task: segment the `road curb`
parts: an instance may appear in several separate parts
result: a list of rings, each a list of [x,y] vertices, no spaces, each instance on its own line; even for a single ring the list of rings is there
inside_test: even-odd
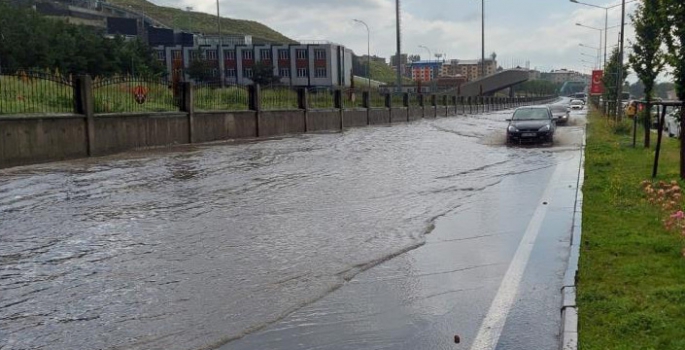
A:
[[[560,346],[561,350],[578,350],[578,309],[576,303],[576,283],[580,251],[582,228],[582,212],[583,194],[582,189],[584,181],[584,172],[587,125],[584,130],[583,140],[580,151],[581,153],[577,185],[572,227],[572,232],[570,245],[571,247],[568,262],[563,281],[562,294]]]

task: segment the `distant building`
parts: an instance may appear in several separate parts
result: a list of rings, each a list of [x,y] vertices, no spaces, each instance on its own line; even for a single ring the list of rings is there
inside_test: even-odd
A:
[[[411,75],[412,80],[417,81],[428,82],[436,79],[439,75],[441,71],[442,61],[419,61],[417,62],[413,62],[409,64]]]
[[[461,76],[465,78],[469,81],[475,80],[481,78],[481,60],[463,60],[453,59],[444,63],[441,69],[441,76]],[[493,74],[497,71],[497,61],[490,58],[485,58],[485,76]]]
[[[541,79],[549,81],[556,83],[575,82],[584,82],[588,81],[588,76],[579,72],[563,69],[558,70],[554,70],[550,72],[546,73],[541,73]]]
[[[222,37],[220,41],[218,37],[193,36],[193,41],[184,40],[185,36],[175,33],[164,36],[167,40],[174,37],[173,44],[167,41],[158,43],[152,47],[158,58],[167,68],[170,73],[175,69],[188,69],[193,61],[200,60],[209,62],[208,66],[217,67],[210,72],[217,80],[221,79],[230,84],[252,84],[253,68],[257,62],[265,62],[273,67],[274,76],[280,77],[281,84],[293,86],[314,87],[350,86],[352,78],[352,51],[341,45],[326,42],[290,44],[252,44],[251,37]]]

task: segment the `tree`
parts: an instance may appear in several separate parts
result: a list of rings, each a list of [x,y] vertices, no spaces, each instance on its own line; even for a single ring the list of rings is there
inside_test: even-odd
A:
[[[604,87],[603,99],[609,106],[609,111],[616,111],[615,102],[620,93],[617,89],[618,82],[619,54],[618,48],[615,48],[612,53],[604,69],[604,73],[602,78],[602,82]],[[621,81],[625,81],[629,73],[627,64],[623,66]]]
[[[255,84],[261,86],[274,84],[280,82],[280,77],[275,75],[274,74],[274,69],[272,65],[267,63],[261,62],[257,62],[252,66],[253,72],[253,76],[251,79]]]
[[[685,130],[685,21],[682,20],[685,18],[685,3],[681,0],[662,0],[664,4],[664,21],[665,25],[663,27],[665,40],[668,49],[666,57],[667,62],[673,69],[673,75],[677,95],[682,104],[680,110],[681,114],[680,118],[681,130],[680,177],[685,180],[685,137],[683,137],[683,130]]]
[[[647,117],[644,118],[644,148],[650,147],[650,116],[655,81],[659,73],[663,70],[665,63],[665,55],[661,48],[663,40],[664,32],[662,28],[664,21],[662,17],[663,12],[661,6],[662,0],[644,0],[638,4],[636,12],[630,16],[635,29],[636,42],[632,43],[633,53],[629,55],[629,61],[631,66],[644,86],[644,94],[646,102],[646,113]]]

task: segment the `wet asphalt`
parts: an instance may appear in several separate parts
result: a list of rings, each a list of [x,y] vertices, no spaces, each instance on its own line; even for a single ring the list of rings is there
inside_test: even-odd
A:
[[[382,127],[370,127],[333,134],[306,135],[265,141],[134,152],[116,156],[0,170],[0,348],[253,349],[471,349],[485,318],[492,316],[505,322],[490,349],[557,349],[560,324],[561,284],[568,256],[585,112],[573,112],[571,124],[558,128],[554,145],[515,147],[504,146],[504,130],[510,110],[480,115],[462,116]],[[493,314],[490,307],[500,294],[513,296],[510,306]],[[522,239],[535,231],[534,244],[523,260],[519,253]],[[524,269],[520,278],[507,277],[512,266]],[[500,291],[503,281],[513,281],[516,287]]]

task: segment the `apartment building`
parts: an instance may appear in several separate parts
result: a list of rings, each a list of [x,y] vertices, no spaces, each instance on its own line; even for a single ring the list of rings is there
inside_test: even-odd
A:
[[[411,79],[415,81],[419,81],[426,82],[431,81],[437,78],[441,71],[442,61],[417,61],[409,64],[411,75]]]
[[[191,46],[187,40],[182,43],[177,41],[160,43],[152,47],[158,58],[167,68],[169,72],[180,69],[188,69],[193,61],[200,60],[207,62],[207,66],[213,67],[211,74],[229,84],[252,84],[253,68],[257,62],[268,63],[273,69],[274,76],[280,77],[281,84],[292,86],[315,87],[347,87],[351,85],[352,75],[352,51],[341,45],[328,42],[304,42],[292,44],[253,44],[250,37],[239,38],[235,37],[205,37],[196,35]],[[185,79],[191,79],[186,74]]]

